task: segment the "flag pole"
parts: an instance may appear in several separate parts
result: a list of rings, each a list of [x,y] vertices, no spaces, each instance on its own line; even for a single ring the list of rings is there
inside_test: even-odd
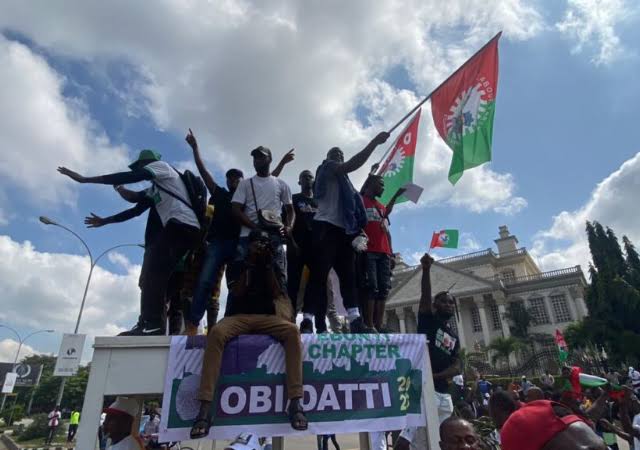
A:
[[[377,166],[379,166],[383,162],[397,142],[396,138],[386,150],[379,161],[378,160]],[[403,130],[400,134],[399,136],[402,136],[407,129],[409,128],[410,124],[408,124]],[[377,169],[378,175],[382,175],[382,169],[380,166],[378,170]]]
[[[462,68],[471,60],[480,53],[495,40],[501,36],[502,32],[503,31],[499,31],[496,35],[464,62],[461,66],[434,89],[396,124],[388,130],[389,135],[390,134],[428,100],[435,92],[452,78],[459,73]]]

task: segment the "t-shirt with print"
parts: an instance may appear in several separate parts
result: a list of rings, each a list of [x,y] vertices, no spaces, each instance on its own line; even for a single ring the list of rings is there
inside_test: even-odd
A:
[[[391,247],[389,242],[387,221],[384,217],[387,208],[378,201],[363,195],[363,201],[367,216],[368,222],[364,229],[368,238],[367,251],[377,253],[391,254]]]
[[[233,194],[221,187],[217,186],[210,198],[208,203],[214,205],[214,211],[207,237],[208,242],[214,239],[233,240],[238,238],[240,231],[240,226],[232,216],[231,202]]]
[[[158,188],[158,185],[188,203],[190,202],[188,193],[184,184],[177,171],[167,163],[163,161],[155,161],[144,166],[144,170],[146,170],[153,175],[152,185],[147,192],[147,196],[151,198],[164,227],[172,219],[187,225],[200,228],[198,220],[193,210],[184,203],[166,192]]]
[[[300,246],[310,246],[312,239],[312,225],[318,206],[317,201],[312,197],[308,197],[300,193],[292,195],[292,201],[296,217],[292,233],[295,242]]]
[[[264,177],[260,177],[256,175],[249,179],[245,179],[240,182],[232,198],[232,203],[238,203],[244,206],[244,213],[254,224],[259,225],[257,210],[259,209],[264,210],[281,211],[284,205],[292,205],[292,196],[289,186],[282,180],[272,176]],[[240,237],[244,237],[248,236],[251,230],[247,227],[241,226]],[[252,179],[255,193],[255,202],[251,185]]]
[[[325,164],[325,192],[322,198],[317,199],[318,209],[313,220],[327,222],[344,229],[345,227],[341,196],[340,195],[340,188],[338,179],[338,175],[335,170],[339,163],[332,161],[326,161],[322,164]]]
[[[418,324],[417,331],[426,335],[428,342],[430,358],[433,373],[438,373],[448,368],[457,360],[460,344],[458,337],[453,331],[449,323],[431,312],[418,314]],[[436,392],[443,393],[448,393],[448,380],[444,379],[434,379],[434,387]]]

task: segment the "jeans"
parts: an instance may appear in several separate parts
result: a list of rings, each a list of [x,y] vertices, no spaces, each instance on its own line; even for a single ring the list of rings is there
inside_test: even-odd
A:
[[[314,242],[312,262],[308,287],[306,291],[303,312],[324,316],[327,309],[327,278],[331,269],[334,269],[339,280],[341,294],[345,308],[351,308],[358,307],[355,278],[355,252],[351,244],[353,237],[346,235],[344,229],[322,221],[313,221]]]
[[[233,261],[238,243],[235,239],[226,240],[222,239],[215,239],[208,243],[206,253],[194,291],[192,305],[189,320],[191,323],[197,326],[203,317],[217,283],[221,281],[218,277],[221,268]]]
[[[194,247],[199,238],[199,232],[197,228],[170,221],[166,225],[157,239],[145,255],[145,263],[147,267],[143,268],[144,274],[141,278],[141,315],[143,320],[152,324],[164,326],[164,316],[166,297],[170,275],[174,272],[176,266],[187,252]]]
[[[389,255],[382,253],[366,252],[367,268],[367,287],[371,296],[370,298],[375,301],[386,301],[391,287],[391,276],[390,259]]]
[[[270,238],[273,251],[273,260],[274,266],[279,283],[286,291],[287,283],[287,260],[282,238],[278,235],[272,234]],[[244,261],[248,254],[249,242],[248,236],[244,236],[239,238],[234,260],[235,262]],[[233,299],[231,292],[229,292],[225,310],[225,317],[229,314]],[[228,285],[233,280],[229,280],[229,275],[227,278]]]

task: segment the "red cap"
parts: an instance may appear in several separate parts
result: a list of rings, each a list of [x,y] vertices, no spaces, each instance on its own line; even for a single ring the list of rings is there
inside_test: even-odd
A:
[[[566,429],[571,424],[580,421],[584,422],[583,418],[572,414],[559,418],[552,407],[556,405],[566,409],[563,405],[547,400],[538,400],[524,405],[510,416],[503,426],[500,432],[502,450],[540,450],[555,436]]]

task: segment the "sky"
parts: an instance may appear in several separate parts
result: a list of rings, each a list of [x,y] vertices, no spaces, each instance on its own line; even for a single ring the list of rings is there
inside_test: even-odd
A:
[[[594,219],[640,243],[640,219],[633,206],[640,188],[640,149],[638,145],[640,6],[634,0],[450,0],[446,6],[440,0],[302,2],[290,0],[242,1],[161,0],[154,2],[29,2],[0,0],[0,136],[4,147],[0,153],[0,324],[14,328],[22,337],[41,329],[55,329],[28,339],[21,354],[57,353],[63,332],[73,332],[90,265],[81,242],[62,228],[40,224],[38,216],[45,215],[83,236],[94,256],[115,245],[142,243],[146,217],[98,229],[85,229],[82,219],[91,212],[105,216],[128,208],[109,186],[77,184],[55,172],[61,164],[88,176],[124,170],[141,148],[153,148],[179,168],[194,168],[184,137],[189,127],[197,134],[207,165],[219,182],[231,166],[252,174],[249,150],[261,144],[272,148],[275,160],[294,147],[296,159],[281,175],[297,193],[297,174],[304,169],[315,169],[331,146],[340,146],[349,158],[379,132],[390,127],[496,33],[502,31],[492,162],[466,172],[454,187],[446,180],[451,153],[435,131],[427,103],[423,111],[415,163],[415,182],[425,188],[419,204],[400,204],[391,217],[394,249],[412,264],[426,251],[433,230],[453,228],[461,230],[460,249],[433,252],[439,258],[493,247],[499,225],[507,225],[545,271],[589,263],[583,224]],[[113,335],[134,325],[138,313],[141,249],[133,245],[106,253],[94,270],[79,331],[90,336]],[[12,361],[19,343],[11,331],[0,327],[0,361]],[[383,155],[382,145],[363,168],[351,176],[356,185],[362,182],[369,166]],[[85,361],[92,355],[89,343],[84,352]]]

